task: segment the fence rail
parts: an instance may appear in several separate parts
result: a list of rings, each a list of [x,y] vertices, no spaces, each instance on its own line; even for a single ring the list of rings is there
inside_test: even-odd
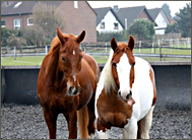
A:
[[[134,53],[135,56],[146,57],[159,57],[161,62],[161,58],[182,58],[187,59],[191,58],[191,40],[189,39],[181,40],[183,41],[176,39],[170,39],[168,40],[158,40],[157,42],[143,41],[136,41],[135,44],[135,50],[138,50],[137,53]],[[14,60],[16,57],[27,56],[45,56],[48,52],[50,48],[50,46],[30,46],[26,47],[2,47],[1,50],[1,57],[14,57]],[[82,43],[81,46],[80,46],[83,51],[91,55],[96,56],[108,56],[109,54],[110,46],[110,42],[101,42],[99,43]],[[190,54],[186,55],[180,54],[163,54],[162,51],[163,49],[176,50],[190,50]],[[151,51],[148,53],[142,53],[143,48],[144,49],[148,49]]]

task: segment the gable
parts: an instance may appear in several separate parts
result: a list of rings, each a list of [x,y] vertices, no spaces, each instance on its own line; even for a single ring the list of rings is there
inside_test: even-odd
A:
[[[107,14],[110,9],[110,7],[107,7],[103,8],[94,8],[94,11],[97,13],[96,26],[100,23],[103,18],[104,20],[105,15]]]
[[[135,19],[139,18],[140,14],[141,14],[145,7],[146,6],[137,6],[139,7],[134,7],[120,8],[119,11],[115,12],[119,18],[121,23],[123,24],[124,28],[126,27],[125,23],[125,19],[127,19],[127,27],[129,27],[129,26]]]
[[[157,16],[155,20],[155,22],[156,22],[158,26],[163,27],[167,27],[167,23],[168,25],[170,23],[168,19],[166,18],[165,14],[161,11]]]
[[[169,19],[167,17],[162,8],[157,8],[153,9],[148,9],[148,12],[151,16],[155,22],[158,26],[165,26],[165,24],[167,24],[166,25],[170,23]],[[162,22],[166,22],[164,23]]]
[[[110,9],[103,18],[96,27],[97,31],[110,31],[108,32],[112,31],[116,31],[123,30],[123,28],[121,24],[117,18],[116,17]],[[106,27],[102,28],[104,29],[100,28],[102,22],[103,23],[103,21],[105,25],[104,26]],[[118,28],[115,29],[114,26],[114,24],[117,24]]]

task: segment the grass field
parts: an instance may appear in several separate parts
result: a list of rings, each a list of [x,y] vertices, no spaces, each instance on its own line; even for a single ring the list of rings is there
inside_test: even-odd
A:
[[[26,66],[37,65],[37,66],[41,65],[42,61],[44,57],[44,56],[24,56],[22,57],[16,57],[16,59],[15,61],[13,57],[1,57],[1,65],[4,66]],[[167,54],[184,55],[191,55],[191,50],[187,50],[169,49],[164,49],[164,48],[161,50],[162,54]],[[157,48],[152,51],[151,49],[142,49],[141,48],[140,53],[149,54],[159,54],[159,48],[158,50]],[[161,61],[187,61],[187,62],[191,61],[191,59],[175,58],[162,58]],[[100,63],[106,63],[108,56],[93,56],[99,64]],[[143,57],[143,59],[147,60],[149,62],[156,62],[161,60],[159,58],[149,57]],[[136,49],[134,51],[135,54],[139,53],[139,51],[140,50]],[[109,51],[110,50],[106,51],[109,52]]]

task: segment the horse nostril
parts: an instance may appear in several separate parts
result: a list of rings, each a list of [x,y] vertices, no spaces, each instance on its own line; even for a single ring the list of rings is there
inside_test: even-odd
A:
[[[69,91],[71,92],[72,91],[72,87],[73,86],[69,87]]]
[[[65,62],[65,58],[63,57],[62,56],[62,61]]]
[[[127,94],[126,98],[128,101],[129,97],[130,94]]]
[[[130,97],[131,99],[132,93],[131,89],[128,95],[127,93],[126,99],[128,100]]]
[[[118,91],[118,95],[121,96],[121,91]]]
[[[132,97],[132,91],[130,89],[130,94]]]

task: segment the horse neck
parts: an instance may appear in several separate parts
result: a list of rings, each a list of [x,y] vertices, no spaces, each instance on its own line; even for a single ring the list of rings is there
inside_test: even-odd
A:
[[[57,47],[57,49],[56,47],[50,55],[49,63],[48,64],[47,75],[49,80],[47,81],[51,83],[50,84],[54,86],[55,89],[58,89],[62,83],[62,85],[66,85],[66,82],[64,78],[63,71],[62,73],[59,69],[59,65],[58,61],[59,57],[59,47]]]

